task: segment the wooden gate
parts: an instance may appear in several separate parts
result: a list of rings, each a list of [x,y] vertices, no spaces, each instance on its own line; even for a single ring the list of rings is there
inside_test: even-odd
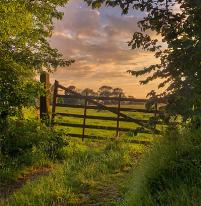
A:
[[[82,134],[70,134],[71,137],[80,137],[83,141],[85,138],[98,139],[103,139],[103,137],[99,137],[85,134],[85,129],[90,129],[111,130],[116,131],[116,137],[118,137],[120,132],[127,132],[131,131],[131,128],[120,128],[120,122],[132,122],[138,125],[137,132],[147,133],[151,134],[154,133],[159,134],[160,131],[154,127],[150,128],[150,121],[131,117],[122,112],[129,112],[129,111],[145,113],[152,113],[156,117],[160,113],[157,108],[159,103],[155,102],[155,106],[153,110],[127,108],[121,107],[121,102],[130,101],[137,103],[144,103],[148,100],[144,99],[126,98],[120,96],[118,97],[89,96],[87,94],[84,96],[77,92],[71,90],[59,84],[59,82],[55,80],[54,89],[53,99],[52,106],[52,116],[51,120],[52,126],[57,125],[65,126],[70,127],[82,128]],[[100,126],[90,125],[86,124],[86,119],[105,120],[116,121],[116,127],[104,126]],[[87,115],[87,110],[91,110],[89,109],[106,110],[116,115],[116,117],[111,117],[97,116]],[[84,119],[82,124],[67,123],[55,121],[56,116],[71,117]],[[56,112],[57,107],[81,108],[85,109],[84,110],[82,115],[78,114]],[[60,103],[56,100],[61,99],[80,99],[84,101],[83,104],[78,105],[66,103]],[[107,106],[100,102],[105,100],[118,102],[116,107]],[[69,94],[63,95],[59,94],[59,90],[62,90]],[[142,143],[147,143],[144,141],[133,140],[137,143],[139,142]]]

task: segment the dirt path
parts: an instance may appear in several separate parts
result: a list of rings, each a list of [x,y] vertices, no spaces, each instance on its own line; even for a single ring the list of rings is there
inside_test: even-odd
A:
[[[127,188],[127,180],[129,179],[131,174],[131,170],[129,168],[129,170],[119,173],[109,175],[104,181],[98,181],[92,186],[88,186],[90,187],[86,190],[81,192],[80,194],[80,198],[81,204],[79,205],[86,206],[114,206],[121,200],[124,193]]]
[[[8,198],[11,194],[22,187],[29,181],[33,181],[41,177],[42,176],[48,175],[52,170],[52,168],[50,167],[41,167],[37,168],[33,168],[20,176],[16,181],[12,182],[11,182],[0,187],[0,199],[4,199]]]

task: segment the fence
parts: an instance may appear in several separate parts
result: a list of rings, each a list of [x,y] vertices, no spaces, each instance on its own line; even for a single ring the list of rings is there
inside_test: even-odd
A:
[[[94,136],[85,134],[85,129],[111,130],[116,131],[116,137],[118,137],[120,132],[128,132],[132,130],[129,128],[120,128],[120,122],[132,122],[140,126],[140,128],[138,128],[138,132],[149,133],[155,133],[159,134],[160,131],[154,127],[150,129],[150,124],[149,120],[140,119],[131,117],[122,112],[129,112],[129,111],[145,113],[151,113],[155,118],[161,113],[158,109],[158,102],[155,102],[154,109],[150,110],[139,108],[140,109],[126,108],[121,107],[121,101],[132,101],[136,103],[144,103],[148,100],[144,99],[124,98],[119,95],[119,97],[112,97],[94,96],[90,96],[87,94],[84,96],[61,85],[60,85],[58,81],[55,81],[54,88],[53,100],[52,105],[52,115],[51,122],[53,126],[56,125],[66,126],[69,127],[82,128],[82,134],[70,134],[71,137],[79,137],[83,140],[86,138],[100,139],[101,137]],[[86,124],[86,119],[103,120],[116,121],[116,127],[106,126],[102,126],[90,125]],[[89,109],[105,110],[110,112],[116,115],[116,117],[112,117],[98,116],[87,115],[87,110],[91,110]],[[57,113],[56,110],[57,107],[81,108],[84,110],[82,115],[78,114],[66,113]],[[55,121],[55,116],[71,117],[83,119],[83,123],[81,124],[70,123],[60,122]],[[59,103],[57,100],[58,98],[63,99],[80,99],[84,101],[83,104],[78,105],[66,103]],[[117,103],[116,107],[112,106],[113,107],[107,106],[100,102],[105,100],[110,101],[116,101]],[[59,88],[69,94],[62,95],[58,93]]]

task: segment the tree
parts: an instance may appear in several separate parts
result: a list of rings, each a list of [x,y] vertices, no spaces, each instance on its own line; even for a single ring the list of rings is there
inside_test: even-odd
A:
[[[111,97],[112,96],[113,88],[109,86],[108,86],[104,85],[106,86],[101,86],[98,91],[99,95],[105,97]],[[104,100],[103,102],[106,104],[110,104],[112,102],[109,100]]]
[[[94,91],[92,90],[94,89],[86,88],[80,93],[85,96],[87,93],[88,95],[89,96],[97,96],[97,93]]]
[[[137,23],[142,32],[135,32],[132,39],[128,44],[134,49],[139,48],[156,53],[155,57],[159,59],[159,63],[137,71],[128,71],[135,76],[141,76],[147,74],[149,74],[147,78],[140,82],[142,84],[146,84],[154,80],[159,79],[163,80],[158,87],[160,88],[167,87],[162,93],[158,94],[158,97],[165,97],[168,102],[166,109],[173,115],[181,114],[183,116],[184,120],[201,114],[201,63],[201,26],[201,5],[199,0],[162,0],[158,1],[152,0],[143,1],[139,0],[84,0],[94,8],[100,7],[104,2],[108,6],[119,6],[122,10],[122,14],[127,14],[130,9],[138,10],[144,12],[145,17]],[[162,44],[157,38],[153,38],[148,34],[151,30],[158,34],[162,39]],[[179,6],[178,10],[174,9]]]
[[[113,89],[112,87],[108,86],[101,86],[98,91],[98,92],[100,96],[109,97],[112,95]]]
[[[120,93],[121,95],[121,97],[125,97],[125,95],[123,91],[123,89],[119,88],[114,88],[112,94],[114,97],[119,97]]]
[[[0,81],[0,120],[5,120],[10,115],[15,115],[18,109],[29,104],[29,100],[32,99],[30,89],[33,91],[35,96],[38,91],[38,86],[33,79],[37,72],[44,70],[52,71],[60,66],[68,66],[74,61],[63,59],[61,54],[57,50],[50,47],[48,40],[52,33],[53,27],[53,19],[61,19],[63,14],[58,9],[59,6],[64,6],[69,0],[50,0],[46,1],[36,0],[14,0],[6,1],[0,0],[0,21],[1,25],[0,32]]]
[[[75,105],[80,103],[80,99],[72,98],[66,98],[65,100],[64,98],[64,103],[68,104],[72,104]],[[74,85],[70,85],[69,87],[68,85],[66,92],[65,90],[65,95],[74,95],[70,92],[69,91],[69,90],[74,92],[78,92],[78,90]]]
[[[121,95],[121,99],[122,97],[126,97],[123,91],[123,89],[119,88],[114,88],[112,92],[112,96],[114,97],[118,97],[117,98]],[[119,102],[115,100],[110,101],[115,104],[116,104]],[[125,102],[121,101],[122,104]]]
[[[23,32],[27,32],[31,30],[33,22],[32,16],[30,12],[25,8],[25,4],[21,1],[12,0],[8,1],[2,0],[0,2],[0,25],[1,23],[0,32],[0,39],[6,40],[10,38],[12,35],[12,37],[17,35],[18,34]]]
[[[72,85],[70,85],[69,87],[68,85],[66,92],[65,90],[65,95],[71,94],[68,90],[76,92],[77,90],[76,86]]]

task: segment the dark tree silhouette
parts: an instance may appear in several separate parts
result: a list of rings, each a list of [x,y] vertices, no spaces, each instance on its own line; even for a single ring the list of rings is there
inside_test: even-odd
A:
[[[97,94],[94,90],[89,88],[85,88],[81,93],[83,95],[89,94],[87,95],[91,96],[97,96]]]

